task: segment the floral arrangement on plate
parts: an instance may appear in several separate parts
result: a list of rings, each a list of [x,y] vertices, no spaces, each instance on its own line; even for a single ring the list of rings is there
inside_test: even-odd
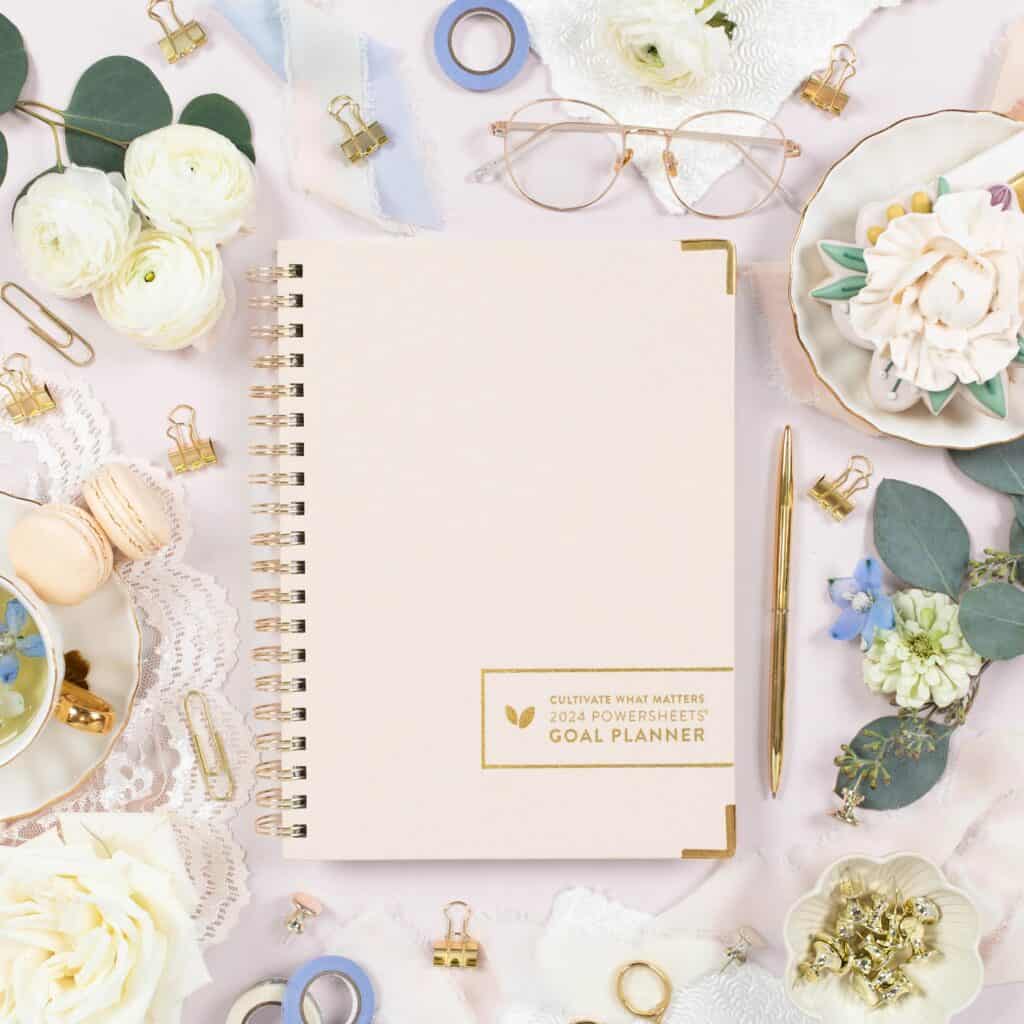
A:
[[[966,723],[981,689],[984,674],[992,664],[1024,655],[1024,441],[975,451],[951,453],[958,466],[974,478],[1012,495],[1020,520],[1014,518],[1007,552],[985,547],[982,559],[971,560],[969,532],[960,517],[938,494],[905,482],[885,479],[879,487],[874,508],[874,543],[881,560],[863,558],[851,576],[829,580],[829,596],[840,612],[830,634],[836,641],[860,640],[863,681],[870,691],[889,701],[896,711],[865,724],[834,760],[839,770],[834,790],[843,802],[835,816],[849,824],[857,824],[856,809],[895,810],[924,797],[945,773],[953,735]],[[893,594],[884,592],[881,563],[907,585]]]
[[[102,318],[118,332],[152,349],[206,348],[212,343],[215,327],[232,306],[233,294],[218,248],[240,231],[257,195],[250,121],[236,104],[220,94],[201,95],[186,106],[175,124],[170,98],[152,71],[134,58],[113,55],[92,65],[82,75],[65,110],[21,97],[28,72],[28,58],[20,31],[0,14],[0,115],[17,112],[50,128],[56,149],[56,163],[29,182],[15,199],[12,217],[15,250],[34,283],[60,298],[92,297]],[[0,132],[0,184],[5,179],[8,161],[7,144]],[[62,132],[69,161],[60,152]]]
[[[826,281],[811,292],[812,297],[830,305],[837,328],[848,341],[873,353],[866,384],[873,405],[887,412],[904,412],[920,402],[936,417],[958,396],[982,413],[1004,420],[1008,414],[1010,398],[1008,370],[1024,360],[1024,215],[1018,193],[1006,183],[955,191],[944,177],[933,186],[922,186],[903,195],[866,205],[858,214],[855,241],[821,240],[817,247],[829,273]]]

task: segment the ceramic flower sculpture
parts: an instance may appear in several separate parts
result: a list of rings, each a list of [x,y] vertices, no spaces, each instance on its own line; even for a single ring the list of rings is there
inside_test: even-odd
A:
[[[1009,406],[1008,368],[1024,359],[1024,215],[1016,192],[1007,185],[953,192],[944,178],[932,190],[918,190],[905,199],[869,204],[859,214],[855,244],[831,240],[819,241],[819,250],[830,276],[811,296],[831,305],[835,322],[845,339],[873,353],[868,375],[868,393],[877,407],[899,413],[922,401],[933,415],[939,415],[958,394],[985,414],[1005,419]]]

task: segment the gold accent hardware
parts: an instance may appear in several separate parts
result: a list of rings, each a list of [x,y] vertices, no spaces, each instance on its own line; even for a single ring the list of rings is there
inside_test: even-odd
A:
[[[375,152],[388,142],[389,138],[379,122],[375,120],[368,125],[363,119],[359,105],[350,95],[340,95],[333,98],[327,108],[328,114],[339,123],[346,134],[339,147],[349,163],[356,164]],[[342,117],[347,111],[354,125]]]
[[[846,84],[857,72],[857,55],[852,46],[846,42],[832,47],[830,62],[827,70],[811,75],[806,81],[801,92],[802,98],[816,107],[835,116],[841,115],[848,103],[849,97],[844,88]]]
[[[481,946],[469,933],[469,926],[471,911],[469,904],[461,900],[454,900],[442,908],[447,924],[446,937],[433,944],[433,965],[442,967],[473,968],[479,966]],[[452,911],[459,907],[463,912],[458,922],[453,918]]]
[[[874,466],[867,457],[862,455],[854,455],[849,460],[843,472],[834,479],[830,480],[825,475],[821,476],[808,492],[809,496],[837,522],[844,520],[855,508],[853,495],[869,488]]]
[[[95,359],[95,352],[92,345],[68,324],[54,313],[33,295],[14,282],[6,282],[0,289],[0,298],[11,310],[28,323],[31,333],[55,350],[62,358],[78,367],[89,366]],[[9,297],[9,292],[14,292],[24,297],[60,332],[66,336],[63,341],[54,336],[47,328],[37,323],[28,313]],[[72,354],[76,342],[84,351],[82,358],[75,358]]]
[[[188,56],[207,43],[208,37],[202,26],[194,19],[184,23],[178,15],[173,0],[149,0],[147,11],[148,17],[159,24],[164,34],[158,45],[168,64],[173,64]],[[156,9],[166,2],[169,16],[174,24],[168,24]]]
[[[22,353],[11,353],[0,365],[0,386],[7,394],[8,398],[4,404],[13,422],[17,424],[55,410],[57,405],[48,387],[33,376],[29,357]]]
[[[196,426],[197,412],[191,405],[182,404],[175,407],[168,416],[169,425],[165,434],[175,444],[175,448],[169,452],[169,462],[175,474],[201,470],[217,463],[218,460],[212,440],[199,437]],[[174,418],[180,413],[187,414],[181,419]]]
[[[200,691],[192,690],[186,694],[183,704],[187,727],[208,799],[217,802],[228,802],[233,799],[236,786],[222,737],[215,727],[207,698]],[[207,733],[207,742],[212,752],[212,757],[208,758],[196,724],[195,706]]]

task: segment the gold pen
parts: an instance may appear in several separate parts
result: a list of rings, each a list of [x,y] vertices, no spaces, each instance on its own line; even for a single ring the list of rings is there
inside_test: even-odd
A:
[[[793,479],[793,448],[792,429],[788,424],[784,430],[779,458],[777,487],[774,574],[771,637],[769,747],[770,786],[773,799],[777,796],[781,783],[784,749],[789,593],[794,488]]]

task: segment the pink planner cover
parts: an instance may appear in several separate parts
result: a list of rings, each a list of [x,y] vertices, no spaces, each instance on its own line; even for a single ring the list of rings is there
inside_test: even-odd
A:
[[[302,543],[286,552],[305,572],[283,585],[303,590],[305,632],[284,635],[281,646],[303,660],[283,666],[307,688],[282,698],[295,717],[281,728],[305,746],[282,756],[303,777],[284,784],[284,825],[296,827],[283,846],[288,857],[316,860],[728,857],[735,849],[734,746],[734,253],[728,243],[385,240],[282,243],[277,262],[301,265],[301,277],[279,282],[280,295],[301,295],[301,308],[282,309],[279,322],[298,325],[280,350],[301,355],[303,365],[280,370],[280,382],[302,390],[281,405],[303,419],[287,440],[302,443],[279,467],[303,476],[282,500],[302,502],[280,526]]]

